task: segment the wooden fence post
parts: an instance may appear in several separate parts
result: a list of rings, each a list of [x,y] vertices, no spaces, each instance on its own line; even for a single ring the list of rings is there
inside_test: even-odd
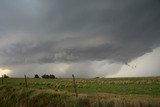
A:
[[[27,82],[26,74],[25,76],[24,74],[25,79],[25,83],[26,89],[28,87]]]
[[[74,74],[72,74],[73,80],[74,92],[75,90],[76,97],[78,97],[77,88],[75,80]]]
[[[2,85],[3,83],[3,74],[2,76]]]

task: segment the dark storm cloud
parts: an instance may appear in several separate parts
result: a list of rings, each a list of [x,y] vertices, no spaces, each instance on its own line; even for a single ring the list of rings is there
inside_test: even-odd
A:
[[[151,52],[154,48],[159,46],[160,38],[160,11],[160,4],[159,0],[129,0],[131,1],[126,0],[122,1],[116,0],[105,0],[101,1],[95,0],[81,0],[77,1],[73,0],[44,0],[46,1],[38,0],[33,1],[31,0],[19,0],[11,1],[2,0],[0,3],[0,57],[0,64],[12,65],[17,64],[33,63],[70,62],[83,61],[87,60],[91,61],[108,59],[110,61],[126,63],[138,57],[143,55],[148,52]]]

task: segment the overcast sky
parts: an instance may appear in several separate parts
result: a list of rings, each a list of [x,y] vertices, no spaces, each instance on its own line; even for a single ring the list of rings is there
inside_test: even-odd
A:
[[[32,77],[35,74],[54,74],[59,77],[70,77],[73,73],[78,77],[94,77],[98,76],[103,77],[119,77],[142,76],[156,76],[160,75],[160,52],[160,0],[84,0],[13,0],[1,0],[0,3],[0,74],[6,73],[11,76],[22,76],[25,74]]]

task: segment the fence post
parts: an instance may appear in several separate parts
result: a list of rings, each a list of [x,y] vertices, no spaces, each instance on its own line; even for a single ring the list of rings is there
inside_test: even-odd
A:
[[[75,90],[76,97],[78,97],[77,88],[75,80],[74,74],[72,74],[73,80],[74,92]]]
[[[2,76],[2,85],[3,83],[3,74]]]
[[[25,79],[25,83],[26,89],[28,87],[27,82],[26,74],[25,76],[24,74]]]

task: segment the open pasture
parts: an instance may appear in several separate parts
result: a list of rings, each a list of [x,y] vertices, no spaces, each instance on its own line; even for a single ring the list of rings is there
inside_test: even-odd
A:
[[[146,77],[144,78],[92,78],[88,79],[82,78],[76,78],[76,85],[78,93],[78,97],[75,97],[73,82],[72,78],[45,79],[43,79],[27,78],[27,88],[26,86],[25,79],[23,78],[6,78],[3,80],[3,84],[0,85],[0,106],[3,107],[159,107],[160,105],[160,77]]]
[[[160,96],[160,77],[147,77],[143,78],[93,78],[88,79],[76,78],[76,82],[78,93],[108,93],[124,95],[145,95],[153,97],[156,96]],[[42,89],[40,90],[49,89],[63,91],[70,92],[74,92],[73,86],[73,82],[72,78],[67,78],[49,79],[41,79],[27,78],[27,83],[29,88]],[[25,83],[24,78],[8,78],[4,79],[4,84],[10,85],[13,86],[25,87]]]

